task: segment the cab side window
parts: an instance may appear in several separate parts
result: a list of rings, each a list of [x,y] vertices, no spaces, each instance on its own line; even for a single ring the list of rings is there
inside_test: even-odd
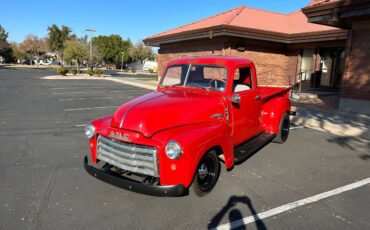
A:
[[[238,92],[247,91],[252,89],[252,80],[251,69],[248,67],[244,67],[246,68],[240,68],[236,69],[234,75],[233,88],[233,92]]]

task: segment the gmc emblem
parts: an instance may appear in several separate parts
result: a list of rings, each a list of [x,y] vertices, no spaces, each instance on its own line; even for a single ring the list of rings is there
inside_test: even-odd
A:
[[[131,142],[130,138],[129,140],[129,135],[127,134],[123,134],[123,135],[119,132],[117,132],[111,131],[109,137],[122,141],[127,142]]]

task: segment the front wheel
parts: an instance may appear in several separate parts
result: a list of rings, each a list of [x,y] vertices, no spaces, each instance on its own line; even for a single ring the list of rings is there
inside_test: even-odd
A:
[[[290,118],[289,113],[285,113],[280,122],[279,129],[279,131],[275,139],[274,138],[274,142],[279,143],[284,143],[287,139],[289,134],[290,128]]]
[[[197,168],[196,174],[194,178],[192,186],[193,190],[197,196],[204,196],[206,195],[213,189],[217,182],[220,172],[220,164],[218,158],[216,154],[216,151],[212,150],[205,154],[205,155],[200,162]]]

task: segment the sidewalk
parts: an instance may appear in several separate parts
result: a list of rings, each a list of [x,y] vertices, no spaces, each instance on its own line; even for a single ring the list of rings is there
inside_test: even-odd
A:
[[[109,80],[116,82],[134,86],[151,90],[155,90],[157,87],[157,81],[156,79],[144,78],[126,77],[116,76],[111,76],[104,79]]]
[[[370,116],[355,113],[339,111],[327,111],[320,109],[309,108],[301,106],[297,108],[297,114],[295,117],[291,117],[291,121],[293,125],[298,126],[303,126],[314,129],[327,132],[338,135],[350,137],[355,137],[362,140],[369,142],[370,138]]]

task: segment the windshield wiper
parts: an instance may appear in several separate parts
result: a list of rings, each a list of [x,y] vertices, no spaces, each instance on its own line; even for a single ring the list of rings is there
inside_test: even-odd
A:
[[[209,91],[209,89],[197,83],[193,82],[187,84],[193,84],[197,86],[199,86],[199,88],[201,88],[207,91]]]

